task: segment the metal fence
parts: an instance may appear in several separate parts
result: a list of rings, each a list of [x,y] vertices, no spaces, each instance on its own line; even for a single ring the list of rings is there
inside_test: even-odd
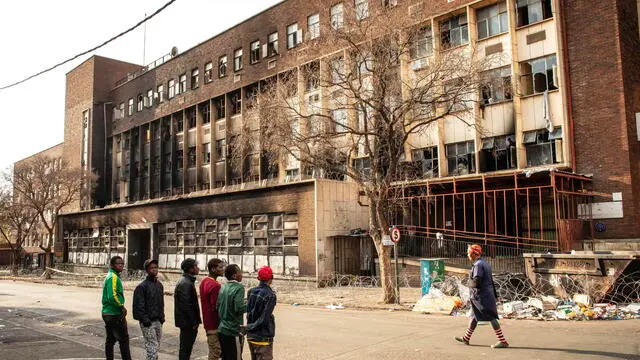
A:
[[[423,236],[407,234],[403,236],[401,241],[398,246],[399,257],[436,258],[441,258],[445,259],[445,265],[466,268],[470,268],[471,264],[467,257],[467,246],[475,242],[460,240],[454,240],[443,238],[431,238]],[[521,247],[493,244],[481,244],[483,247],[483,258],[491,264],[494,273],[524,273],[524,260],[521,255],[526,251]]]

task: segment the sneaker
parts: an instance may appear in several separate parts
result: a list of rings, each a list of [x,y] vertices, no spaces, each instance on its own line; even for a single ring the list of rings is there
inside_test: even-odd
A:
[[[505,342],[497,342],[496,344],[492,345],[491,344],[491,348],[508,348],[509,346],[509,344]]]
[[[459,342],[466,344],[464,345],[469,345],[469,341],[464,339],[463,337],[454,337],[455,340]]]

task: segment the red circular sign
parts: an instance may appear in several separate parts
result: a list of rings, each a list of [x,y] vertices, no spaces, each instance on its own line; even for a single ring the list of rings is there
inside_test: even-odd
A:
[[[401,235],[400,231],[397,227],[393,227],[391,230],[391,240],[396,243],[397,243],[400,241]]]

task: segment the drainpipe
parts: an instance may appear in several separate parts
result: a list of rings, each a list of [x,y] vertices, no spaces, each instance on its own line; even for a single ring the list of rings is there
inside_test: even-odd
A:
[[[566,32],[567,26],[564,8],[565,1],[559,0],[557,11],[560,22],[562,38],[562,46],[564,51],[563,62],[563,67],[566,90],[566,96],[565,100],[567,105],[567,113],[570,137],[571,139],[570,145],[571,161],[571,167],[573,172],[577,172],[576,162],[575,139],[574,123],[572,107],[572,102],[571,79],[569,69],[569,57],[567,43],[567,36]]]
[[[103,132],[104,137],[103,156],[103,163],[102,161],[103,169],[102,178],[104,185],[103,191],[106,191],[107,186],[106,181],[106,168],[107,160],[107,139],[108,141],[107,132],[107,118],[106,105],[111,105],[113,102],[103,102],[103,127],[104,125]],[[105,197],[105,206],[108,202]]]

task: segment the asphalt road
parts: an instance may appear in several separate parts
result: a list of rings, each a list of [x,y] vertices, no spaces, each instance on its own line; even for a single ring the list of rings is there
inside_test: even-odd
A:
[[[640,359],[640,321],[545,322],[509,320],[502,321],[504,332],[513,347],[509,349],[492,349],[488,346],[496,341],[490,326],[478,326],[470,347],[455,343],[452,336],[463,334],[466,324],[466,318],[424,315],[408,312],[329,310],[321,308],[296,307],[280,303],[276,309],[277,333],[275,348],[275,360],[333,359],[490,359]],[[102,355],[104,329],[100,316],[100,290],[96,289],[5,281],[0,281],[0,359],[99,359]],[[175,359],[178,347],[177,330],[173,325],[173,302],[171,297],[166,297],[167,322],[164,327],[165,333],[161,348],[163,359]],[[131,318],[129,325],[135,359],[144,359],[139,327]],[[206,344],[204,334],[201,330],[194,351],[193,359],[206,359]],[[128,308],[132,294],[126,292]],[[250,359],[245,349],[244,359]]]

